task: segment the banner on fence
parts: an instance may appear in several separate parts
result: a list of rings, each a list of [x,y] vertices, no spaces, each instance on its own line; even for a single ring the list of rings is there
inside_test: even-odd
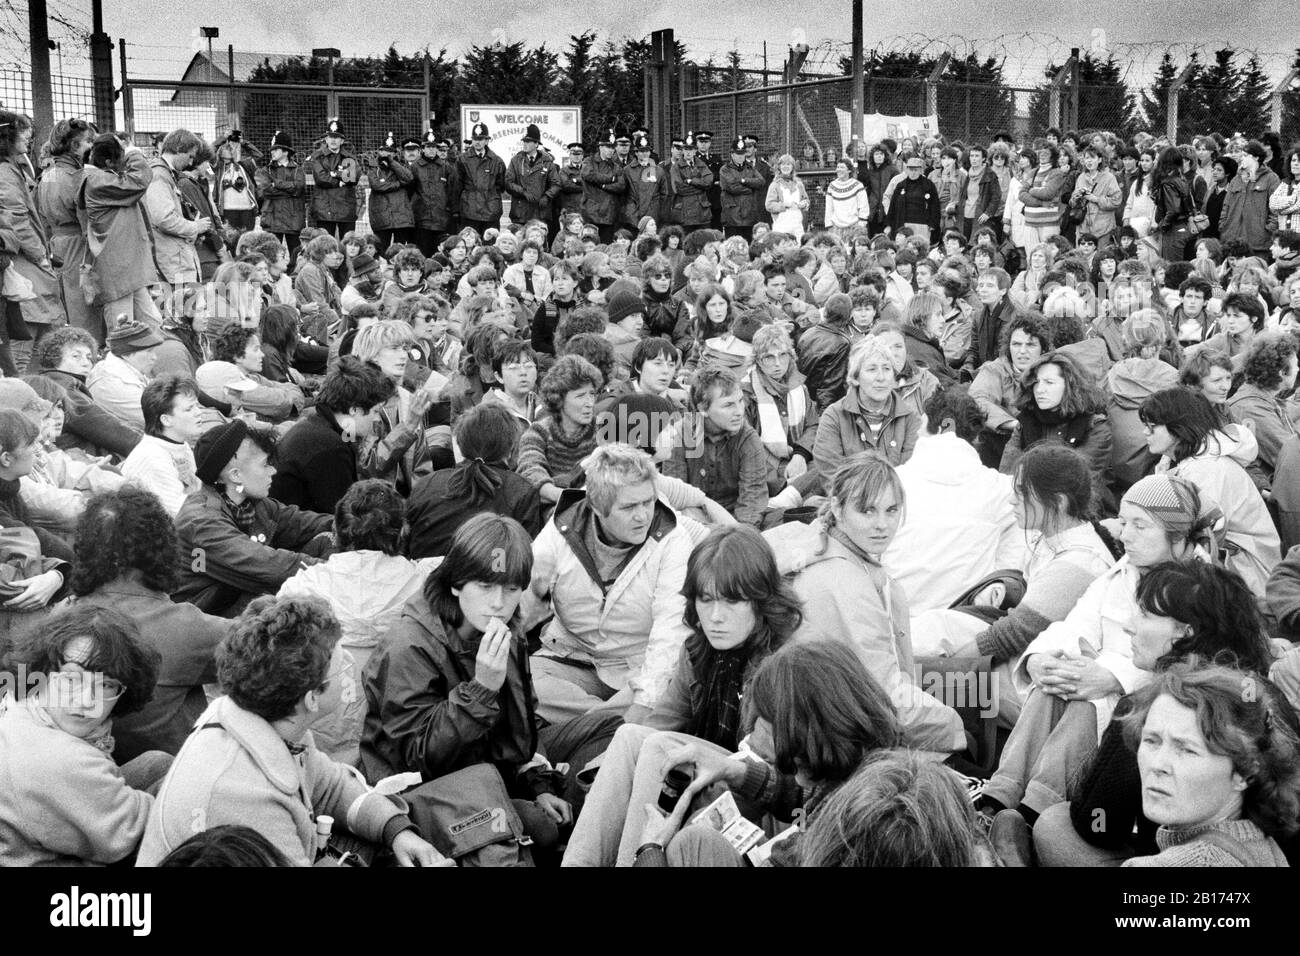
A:
[[[472,127],[480,121],[488,126],[490,148],[506,162],[522,149],[521,139],[530,123],[537,125],[541,135],[542,146],[549,150],[557,159],[566,154],[569,143],[581,140],[581,109],[576,107],[488,105],[462,105],[460,116],[462,139],[469,139]]]
[[[863,141],[869,144],[877,143],[886,138],[890,138],[899,141],[908,136],[912,136],[920,140],[937,136],[939,129],[937,115],[921,116],[892,116],[878,113],[864,115],[864,130]],[[841,135],[843,148],[847,149],[851,139],[851,126],[852,114],[837,107],[836,113]]]

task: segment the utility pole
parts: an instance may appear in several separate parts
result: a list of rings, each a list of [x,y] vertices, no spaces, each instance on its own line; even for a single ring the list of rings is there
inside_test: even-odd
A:
[[[850,143],[864,135],[864,93],[865,81],[864,58],[864,40],[863,36],[864,24],[863,0],[853,0],[852,20],[852,82]]]
[[[92,84],[95,107],[95,120],[97,128],[103,133],[115,128],[112,59],[112,42],[103,29],[103,17],[102,0],[92,0],[92,12],[93,30],[90,42],[92,69]]]
[[[49,54],[50,50],[47,20],[47,6],[45,0],[29,0],[30,61],[32,76],[33,130],[31,151],[33,162],[41,144],[47,141],[53,122],[52,85]]]

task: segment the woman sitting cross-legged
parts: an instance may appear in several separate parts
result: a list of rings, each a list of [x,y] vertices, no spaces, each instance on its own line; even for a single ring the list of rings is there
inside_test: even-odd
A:
[[[1223,664],[1255,675],[1261,694],[1282,696],[1262,679],[1272,663],[1272,655],[1253,596],[1237,574],[1199,560],[1163,563],[1144,574],[1137,588],[1138,611],[1131,621],[1134,665],[1157,675],[1189,661],[1202,665]],[[1139,696],[1132,695],[1120,701],[1094,756],[1070,787],[1070,802],[1053,805],[1041,815],[1034,829],[1034,845],[1042,865],[1115,866],[1132,857],[1158,854],[1156,819],[1144,814],[1141,774],[1135,752],[1126,742],[1124,726]],[[1103,829],[1093,825],[1097,819],[1106,820]]]
[[[645,808],[647,820],[636,854],[636,866],[741,866],[743,859],[720,832],[707,825],[694,824],[681,828],[687,808],[702,805],[694,797],[707,791],[706,801],[717,795],[714,783],[732,791],[744,804],[781,819],[798,819],[799,832],[774,846],[770,861],[773,866],[797,865],[806,828],[816,823],[821,808],[872,752],[899,746],[902,731],[888,695],[869,674],[853,648],[841,642],[795,642],[772,655],[754,675],[747,702],[751,752],[732,755],[700,740],[672,749],[662,760],[663,773],[684,766],[694,777],[667,821]]]
[[[390,848],[400,865],[437,865],[444,858],[417,833],[409,818],[388,798],[368,791],[348,767],[325,756],[314,745],[309,728],[332,713],[354,691],[344,665],[340,624],[321,600],[263,598],[251,603],[217,650],[218,675],[225,695],[216,699],[201,716],[158,791],[138,857],[138,866],[154,866],[199,830],[231,823],[247,824],[269,840],[293,865],[308,866],[315,860],[317,815],[327,814],[354,835]]]
[[[119,612],[98,606],[62,609],[20,637],[5,655],[3,670],[43,681],[43,686],[23,699],[7,697],[0,718],[0,866],[75,866],[116,864],[136,853],[154,799],[150,791],[157,786],[171,758],[164,754],[144,754],[121,768],[111,760],[113,717],[129,714],[143,707],[153,692],[158,666],[157,653],[141,640],[137,627]]]
[[[1064,620],[1051,624],[1027,647],[1013,676],[1025,703],[995,773],[986,785],[977,807],[990,816],[1014,807],[1031,826],[1042,811],[1064,800],[1070,775],[1094,750],[1119,698],[1145,685],[1151,674],[1134,663],[1129,623],[1137,611],[1135,596],[1142,576],[1157,564],[1197,556],[1199,546],[1216,550],[1209,531],[1220,517],[1218,510],[1206,508],[1194,484],[1162,474],[1138,480],[1127,492],[1120,506],[1121,540],[1127,554],[1110,569],[1094,580]]]
[[[778,573],[772,548],[758,532],[744,525],[714,530],[689,556],[683,592],[686,599],[685,618],[692,628],[664,693],[644,723],[621,726],[606,754],[568,845],[563,864],[571,866],[631,865],[645,821],[644,804],[654,801],[662,786],[665,754],[688,742],[717,749],[720,754],[734,752],[742,737],[741,708],[759,665],[789,637],[801,619],[800,603]]]

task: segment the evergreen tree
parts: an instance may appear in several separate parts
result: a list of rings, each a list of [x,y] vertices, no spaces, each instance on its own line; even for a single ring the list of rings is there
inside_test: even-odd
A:
[[[1273,85],[1263,71],[1257,56],[1252,54],[1240,78],[1240,95],[1233,112],[1242,131],[1251,137],[1258,137],[1270,128],[1272,91]]]
[[[1290,144],[1300,139],[1300,79],[1292,82],[1290,89],[1282,96],[1282,116],[1281,137],[1284,144]],[[1291,65],[1291,70],[1300,70],[1300,49],[1297,49],[1295,58]]]
[[[1185,111],[1180,108],[1179,125],[1179,141],[1183,141],[1210,128],[1220,128],[1231,125],[1231,131],[1246,131],[1243,127],[1248,117],[1242,117],[1237,111],[1241,98],[1241,75],[1234,63],[1235,53],[1230,47],[1215,51],[1215,62],[1195,77],[1195,83],[1189,81],[1188,85],[1194,92],[1194,98],[1199,109]]]
[[[1153,132],[1163,132],[1167,125],[1167,103],[1169,90],[1181,70],[1174,64],[1171,54],[1167,50],[1163,55],[1149,92],[1144,90],[1141,95],[1141,108],[1145,118],[1144,128]]]

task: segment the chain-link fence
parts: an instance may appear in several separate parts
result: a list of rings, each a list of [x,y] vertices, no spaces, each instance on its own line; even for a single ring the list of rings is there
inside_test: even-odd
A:
[[[53,114],[56,118],[80,118],[93,121],[95,117],[94,81],[89,77],[52,74],[51,79]],[[26,71],[8,69],[0,71],[0,104],[6,109],[31,115],[34,111],[32,92],[31,75]]]

